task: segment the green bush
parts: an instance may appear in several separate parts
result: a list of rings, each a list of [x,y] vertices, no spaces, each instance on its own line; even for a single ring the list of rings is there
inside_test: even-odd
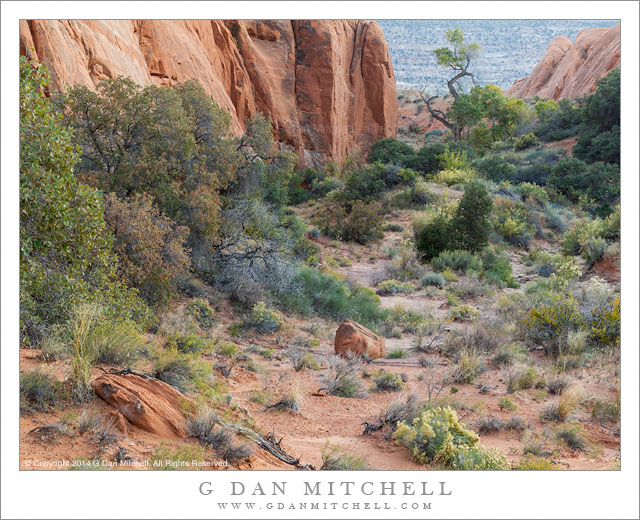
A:
[[[443,215],[438,215],[425,225],[414,225],[414,234],[416,247],[423,261],[429,261],[436,256],[449,247],[452,239],[450,221]]]
[[[386,371],[381,369],[372,376],[378,391],[401,391],[407,385],[401,375]]]
[[[365,203],[358,199],[353,204],[350,211],[341,206],[328,208],[314,219],[314,224],[318,226],[324,234],[332,238],[347,241],[354,241],[363,244],[379,240],[383,237],[381,211],[381,206],[378,202]]]
[[[379,140],[373,144],[367,157],[367,162],[372,163],[379,161],[385,164],[391,163],[401,165],[407,165],[414,158],[415,153],[409,145],[393,137],[390,137]]]
[[[397,431],[392,435],[396,442],[407,447],[414,458],[422,464],[435,463],[451,469],[508,469],[508,464],[505,457],[498,452],[485,449],[479,442],[479,436],[474,432],[465,428],[459,421],[455,411],[448,407],[438,407],[425,410],[413,420],[411,424],[401,421],[397,422]]]
[[[434,273],[429,273],[421,278],[421,284],[423,287],[430,286],[438,287],[439,288],[443,288],[446,284],[444,276],[442,274]]]
[[[20,372],[20,406],[21,410],[46,410],[56,405],[61,400],[61,388],[59,383],[49,375],[43,372],[37,370],[29,373]]]
[[[415,155],[407,160],[406,165],[407,166],[424,174],[436,174],[441,168],[440,156],[447,150],[447,145],[439,142],[438,143],[428,144],[420,148],[415,154]]]
[[[167,349],[159,352],[155,358],[151,374],[154,377],[174,387],[183,393],[193,389],[202,373],[201,368],[192,354],[182,353],[174,349]]]
[[[400,349],[394,349],[387,354],[387,359],[399,359],[406,358],[408,354],[406,350]]]
[[[513,401],[507,397],[503,397],[498,400],[498,407],[502,410],[510,411],[514,411],[518,408],[517,407]]]
[[[462,305],[458,305],[451,307],[448,313],[448,318],[454,321],[470,321],[474,318],[479,314],[478,310],[468,305],[464,304]]]
[[[582,256],[590,265],[602,259],[604,255],[607,248],[607,242],[605,238],[599,237],[593,237],[589,238],[582,249]]]
[[[210,352],[214,349],[211,343],[207,338],[194,333],[186,334],[175,333],[168,336],[165,346],[166,348],[173,349],[183,353],[201,353]]]
[[[214,312],[208,301],[203,298],[193,298],[187,306],[187,311],[197,322],[203,329],[210,329],[215,324]]]
[[[327,368],[325,373],[322,378],[323,388],[328,395],[333,395],[346,398],[363,398],[367,396],[358,374],[362,364],[361,358],[357,357],[346,359],[336,356],[330,356],[327,360]]]
[[[299,290],[282,296],[281,300],[286,308],[308,315],[316,313],[324,317],[339,321],[348,318],[358,322],[367,327],[372,328],[390,318],[391,311],[380,306],[380,298],[369,288],[354,284],[346,280],[342,280],[336,275],[324,272],[308,267],[303,267],[298,270],[296,280]]]
[[[522,135],[517,138],[513,147],[517,150],[523,150],[529,148],[538,144],[538,139],[536,135],[532,131]]]
[[[476,178],[476,172],[470,168],[463,169],[459,168],[457,169],[445,169],[438,172],[433,178],[434,182],[441,184],[445,184],[449,186],[468,183],[472,181]]]
[[[411,282],[401,282],[394,279],[390,279],[379,283],[376,290],[376,293],[381,295],[400,294],[405,294],[413,292],[417,289]]]
[[[430,261],[434,270],[439,272],[443,271],[447,268],[460,273],[465,273],[469,271],[481,272],[483,267],[482,261],[478,256],[463,250],[456,250],[452,251],[444,251]]]
[[[253,328],[260,332],[265,333],[274,332],[282,328],[284,321],[276,311],[268,308],[264,302],[260,301],[253,306],[250,316],[244,323],[245,325]]]
[[[474,167],[480,176],[496,182],[499,182],[512,179],[516,171],[516,167],[499,155],[489,155],[474,162]]]
[[[504,197],[495,202],[491,220],[494,229],[507,243],[520,247],[528,248],[535,232],[532,225],[529,222],[529,213],[525,205],[522,203]]]

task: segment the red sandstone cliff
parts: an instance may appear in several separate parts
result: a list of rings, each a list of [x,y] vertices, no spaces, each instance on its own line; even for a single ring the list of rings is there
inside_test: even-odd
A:
[[[512,97],[531,98],[537,96],[545,99],[576,98],[589,94],[595,89],[596,82],[614,68],[620,65],[620,24],[610,28],[599,28],[583,30],[578,35],[574,43],[566,36],[556,37],[550,44],[544,57],[534,68],[529,77],[518,80],[506,91],[506,95]]]
[[[307,164],[325,160],[342,160],[348,152],[358,149],[366,150],[374,141],[397,133],[397,113],[395,79],[387,45],[382,30],[375,22],[334,20],[291,21],[119,20],[34,20],[20,22],[21,53],[42,61],[50,71],[54,90],[78,83],[94,88],[101,79],[124,75],[142,85],[174,83],[197,78],[216,102],[231,112],[233,132],[240,134],[247,116],[260,112],[271,116],[275,138],[283,145],[291,149]]]

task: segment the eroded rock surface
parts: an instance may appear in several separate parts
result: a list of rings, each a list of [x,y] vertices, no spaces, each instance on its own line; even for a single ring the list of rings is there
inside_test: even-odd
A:
[[[362,325],[349,319],[345,319],[336,332],[334,346],[334,350],[336,354],[346,357],[351,353],[358,355],[366,355],[370,357],[385,357],[385,339],[380,337]]]
[[[587,29],[580,32],[573,43],[567,36],[560,36],[551,41],[544,57],[535,67],[529,77],[518,80],[506,91],[506,95],[511,97],[532,98],[536,96],[546,99],[576,98],[584,96],[595,90],[596,82],[614,68],[620,65],[620,24],[610,28],[601,28]]]
[[[197,78],[216,102],[231,113],[233,132],[237,135],[243,131],[245,119],[259,111],[271,117],[274,136],[283,146],[294,151],[308,165],[327,160],[341,161],[347,153],[359,149],[366,151],[373,141],[396,134],[397,118],[395,78],[387,44],[381,29],[376,22],[335,20],[269,20],[263,21],[201,20],[22,20],[20,27],[20,52],[42,61],[50,71],[54,90],[81,83],[93,90],[101,79],[124,75],[143,85],[157,84],[164,85]]]

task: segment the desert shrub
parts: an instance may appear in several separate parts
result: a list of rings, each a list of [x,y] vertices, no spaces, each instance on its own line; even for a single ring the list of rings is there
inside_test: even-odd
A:
[[[522,369],[516,369],[510,368],[505,371],[505,381],[508,393],[513,393],[518,390],[533,388],[539,379],[538,371],[533,367],[527,367]]]
[[[421,285],[424,287],[432,286],[434,287],[443,288],[446,282],[442,274],[434,273],[429,273],[421,278]]]
[[[447,145],[439,142],[438,143],[428,144],[420,148],[413,157],[409,158],[406,164],[408,167],[426,174],[436,174],[441,168],[441,162],[439,157],[447,150]]]
[[[522,135],[516,138],[514,145],[515,150],[523,150],[529,148],[538,144],[538,139],[536,135],[532,132],[527,133]]]
[[[507,258],[498,254],[491,247],[487,247],[481,252],[479,256],[482,262],[484,276],[487,280],[501,288],[505,287],[518,288],[519,285],[512,275],[511,264]]]
[[[480,176],[496,182],[499,182],[512,179],[514,176],[517,168],[499,155],[489,155],[474,162],[474,167]]]
[[[405,294],[413,292],[417,289],[411,282],[399,282],[398,280],[390,279],[379,283],[376,290],[376,293],[381,295],[400,294]]]
[[[230,428],[222,426],[218,426],[211,431],[201,442],[207,446],[213,448],[217,455],[230,463],[234,464],[247,459],[252,455],[252,449],[248,443],[237,443],[235,440],[235,434]]]
[[[510,418],[504,427],[508,430],[523,431],[529,427],[529,424],[521,417],[516,416]]]
[[[452,378],[454,382],[467,383],[472,383],[486,368],[481,357],[477,351],[473,349],[465,349],[458,354],[455,369],[452,374]]]
[[[183,353],[203,353],[207,351],[210,352],[213,350],[213,345],[208,339],[200,335],[193,333],[187,334],[173,333],[167,337],[165,347],[169,349],[174,349]]]
[[[451,289],[451,292],[460,298],[465,300],[470,299],[476,299],[491,294],[493,291],[491,287],[480,280],[478,276],[472,274],[459,282],[456,286]]]
[[[122,199],[112,192],[106,196],[104,206],[105,219],[109,229],[115,236],[114,249],[120,261],[118,270],[128,285],[138,288],[142,297],[150,304],[155,306],[164,304],[176,293],[181,280],[187,276],[190,265],[190,259],[185,244],[190,232],[187,227],[178,225],[162,213],[154,203],[152,197],[146,194],[138,194]]]
[[[389,359],[397,359],[406,358],[407,356],[407,351],[402,349],[394,349],[388,353],[386,357]]]
[[[607,247],[607,242],[605,238],[599,237],[589,238],[582,249],[582,255],[585,260],[591,265],[603,258]]]
[[[563,236],[561,247],[561,251],[566,255],[577,255],[581,253],[586,244],[589,239],[600,237],[604,234],[605,230],[603,221],[599,219],[592,219],[584,218],[575,222],[569,230]]]
[[[286,350],[286,355],[291,361],[296,372],[300,371],[305,368],[308,368],[312,370],[317,370],[321,367],[312,354],[303,350],[293,347],[291,347]]]
[[[133,325],[127,322],[115,323],[103,322],[96,326],[91,333],[90,341],[93,344],[89,347],[93,353],[93,361],[96,363],[110,364],[124,366],[130,366],[136,359],[140,353],[142,348],[142,341],[140,336]]]
[[[441,184],[446,184],[447,186],[451,186],[461,184],[466,184],[474,180],[477,175],[475,171],[469,167],[465,169],[445,169],[438,172],[433,178],[434,182]]]
[[[468,327],[460,331],[451,331],[447,336],[444,343],[441,348],[443,353],[449,357],[456,357],[463,351],[473,351],[479,354],[491,354],[498,348],[503,339],[502,334],[494,322],[488,320],[483,323]]]
[[[179,352],[173,349],[168,350],[163,350],[158,353],[154,361],[151,373],[152,376],[174,387],[182,392],[192,389],[198,378],[199,372],[199,368],[196,361],[192,355]]]
[[[401,375],[386,371],[381,369],[372,376],[376,386],[376,390],[381,391],[400,391],[404,388],[406,384]]]
[[[268,333],[277,331],[283,326],[284,321],[277,312],[267,307],[265,303],[259,300],[253,307],[251,313],[248,318],[244,321],[244,325],[253,328],[262,333]]]
[[[545,188],[536,184],[527,182],[523,182],[516,187],[523,201],[530,205],[536,205],[544,209],[549,202],[549,196]]]
[[[340,397],[353,398],[361,398],[366,397],[366,393],[359,378],[358,373],[362,364],[362,360],[357,357],[346,359],[336,356],[330,356],[327,360],[327,368],[322,380],[323,388],[328,395],[335,395]]]
[[[583,323],[577,299],[570,295],[556,293],[539,302],[529,310],[522,324],[526,337],[538,345],[542,345],[547,353],[556,357],[563,353],[563,349],[570,333],[580,329]]]
[[[448,407],[438,407],[425,410],[409,424],[403,421],[397,422],[397,429],[393,436],[394,440],[399,444],[406,446],[413,457],[422,464],[435,463],[453,469],[507,469],[506,458],[493,451],[486,450],[479,443],[479,437],[475,432],[468,430],[459,422],[455,411]]]
[[[69,356],[69,348],[61,334],[57,331],[52,331],[44,336],[40,343],[40,347],[42,351],[41,357],[44,361],[51,362],[64,359]]]
[[[532,454],[528,454],[512,469],[516,470],[533,471],[545,471],[558,470],[558,467],[551,462],[547,459],[542,457],[538,457]]]
[[[464,273],[470,271],[480,272],[482,269],[482,262],[478,256],[463,250],[455,250],[451,251],[444,251],[430,261],[434,271],[443,271],[447,268],[460,273]]]
[[[203,329],[209,329],[214,326],[215,320],[214,312],[208,301],[203,298],[193,298],[187,306],[187,311],[197,322]]]
[[[267,409],[271,410],[286,411],[296,413],[300,413],[300,398],[296,392],[289,392],[281,397],[279,400],[267,406]]]
[[[383,228],[384,231],[389,232],[402,232],[405,230],[404,226],[398,223],[392,223],[394,222],[386,224]]]
[[[520,247],[528,248],[535,231],[529,221],[530,215],[525,205],[522,203],[502,197],[495,203],[491,221],[494,230],[507,242],[512,245]]]
[[[565,425],[558,428],[556,435],[557,439],[563,442],[573,451],[585,451],[587,443],[582,433],[582,428],[578,425]]]
[[[618,394],[616,400],[598,399],[594,399],[592,406],[592,414],[593,418],[603,422],[608,421],[614,424],[618,423],[620,420],[620,395]]]
[[[329,208],[313,221],[328,237],[346,241],[354,241],[363,244],[378,240],[383,236],[381,221],[381,209],[380,204],[376,202],[366,203],[361,200],[356,200],[348,213],[343,206]]]
[[[559,396],[570,386],[570,382],[568,378],[564,377],[557,377],[547,382],[547,388],[550,393]]]
[[[481,445],[477,444],[473,446],[463,445],[456,450],[451,462],[451,468],[457,470],[468,470],[472,471],[485,470],[505,470],[510,469],[508,461],[504,455],[497,448],[486,448]]]
[[[502,410],[510,411],[514,411],[518,408],[517,407],[510,398],[506,397],[503,397],[498,400],[498,407]]]
[[[342,447],[336,445],[332,445],[327,442],[322,451],[322,463],[321,470],[343,470],[352,471],[369,469],[369,465],[363,457],[354,454]]]
[[[569,158],[563,158],[556,164],[547,180],[547,184],[572,201],[579,201],[582,196],[592,200],[601,207],[596,211],[606,211],[609,204],[614,204],[618,201],[620,193],[620,167],[616,164],[609,164],[598,162],[589,165],[574,157]]]
[[[561,211],[549,205],[545,208],[544,213],[544,219],[547,226],[551,230],[556,232],[563,233],[568,229],[569,225],[566,218]]]
[[[452,242],[451,228],[450,221],[443,215],[437,215],[426,224],[414,223],[414,234],[416,247],[423,261],[429,261],[448,248]]]
[[[31,372],[20,372],[20,410],[46,410],[56,405],[61,399],[61,385],[51,376],[43,372],[38,370]]]
[[[356,321],[369,328],[373,328],[391,317],[391,311],[380,307],[380,300],[373,290],[341,279],[336,275],[319,271],[309,267],[302,267],[298,272],[296,280],[300,288],[298,292],[282,295],[281,300],[287,308],[306,314],[317,313],[322,316],[340,321],[346,318]]]
[[[505,423],[500,419],[495,417],[489,416],[482,416],[475,424],[475,429],[480,433],[491,433],[501,431],[505,429]]]
[[[479,313],[479,311],[473,307],[464,303],[463,305],[458,305],[451,307],[447,315],[450,320],[457,321],[470,321],[474,319]]]
[[[379,161],[386,164],[391,163],[401,165],[407,165],[414,157],[415,153],[409,145],[393,137],[390,137],[379,140],[373,144],[367,157],[367,162],[372,163]]]
[[[577,406],[579,400],[577,394],[568,392],[564,392],[555,403],[549,405],[541,412],[541,420],[545,421],[562,422],[566,421],[569,415]]]
[[[518,356],[518,350],[512,345],[505,345],[498,350],[493,357],[492,360],[495,366],[499,368],[503,368],[512,365],[516,360]]]

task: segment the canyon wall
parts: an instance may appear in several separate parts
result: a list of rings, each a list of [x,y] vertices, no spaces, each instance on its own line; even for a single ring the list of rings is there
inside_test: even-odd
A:
[[[397,134],[397,116],[395,78],[387,44],[381,29],[376,22],[335,20],[285,21],[174,20],[22,20],[20,28],[20,53],[44,62],[51,73],[51,87],[59,90],[79,83],[94,90],[101,79],[124,75],[143,85],[168,85],[196,78],[217,103],[231,112],[233,133],[242,134],[245,119],[258,111],[271,117],[274,135],[284,148],[294,151],[304,164],[311,165],[328,160],[341,161],[348,153],[357,149],[366,151],[375,140]]]
[[[611,70],[620,65],[620,24],[610,28],[597,28],[580,31],[573,44],[567,36],[560,36],[552,40],[543,59],[537,64],[527,78],[519,79],[504,93],[509,97],[532,98],[536,96],[545,99],[580,98],[594,91],[597,81]]]

